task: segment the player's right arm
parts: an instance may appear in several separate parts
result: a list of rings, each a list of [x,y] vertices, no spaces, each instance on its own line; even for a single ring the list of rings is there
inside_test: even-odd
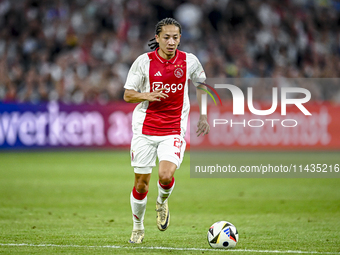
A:
[[[163,89],[159,89],[152,92],[143,92],[145,93],[138,92],[132,89],[125,89],[124,96],[124,100],[129,103],[138,103],[144,101],[148,101],[152,102],[157,101],[161,101],[161,99],[164,99],[168,97],[169,96],[161,91],[163,91],[167,89],[165,88],[161,88]]]
[[[160,89],[150,92],[145,87],[145,82],[147,79],[148,72],[144,68],[149,64],[150,60],[147,54],[143,54],[136,59],[132,65],[129,71],[126,82],[124,86],[125,90],[124,95],[124,100],[129,103],[138,103],[144,101],[149,101],[151,102],[156,101],[160,101],[168,97],[168,95],[162,92],[166,89],[164,88]]]

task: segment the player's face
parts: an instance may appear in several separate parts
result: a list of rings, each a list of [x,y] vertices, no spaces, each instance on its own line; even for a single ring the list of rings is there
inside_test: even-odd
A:
[[[158,51],[159,55],[165,59],[170,59],[175,56],[175,53],[178,46],[180,42],[180,36],[181,38],[180,32],[178,27],[174,25],[167,25],[162,27],[162,32],[161,30],[160,34],[155,36],[156,40],[159,44],[159,49]]]

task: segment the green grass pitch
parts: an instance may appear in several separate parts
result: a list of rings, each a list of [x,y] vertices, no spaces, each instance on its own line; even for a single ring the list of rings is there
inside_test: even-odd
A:
[[[219,250],[210,249],[206,239],[208,229],[215,221],[226,220],[231,222],[239,229],[239,242],[233,254],[270,254],[278,250],[282,253],[317,252],[316,254],[336,254],[340,252],[340,179],[271,179],[267,178],[249,179],[198,179],[190,178],[190,160],[188,152],[181,167],[175,174],[176,186],[169,200],[171,223],[168,231],[160,232],[156,226],[155,202],[157,193],[157,170],[152,175],[145,219],[146,235],[142,245],[131,245],[127,242],[131,234],[132,222],[129,200],[134,178],[128,151],[72,151],[68,152],[40,152],[0,153],[0,254],[185,254],[222,254]],[[320,160],[326,156],[334,161],[340,161],[340,152],[310,152],[302,154],[306,163],[312,160]],[[278,159],[278,163],[294,154],[293,152],[267,152],[255,154],[257,158],[272,156]],[[246,158],[254,152],[229,152],[232,157]],[[149,247],[171,247],[163,249],[153,249]]]

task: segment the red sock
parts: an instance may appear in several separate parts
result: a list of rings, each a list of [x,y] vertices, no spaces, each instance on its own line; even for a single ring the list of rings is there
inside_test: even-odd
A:
[[[132,192],[134,198],[138,200],[142,200],[147,196],[148,192],[149,191],[147,191],[143,193],[139,193],[134,186]]]
[[[173,177],[171,182],[169,184],[165,185],[161,184],[160,180],[159,183],[159,185],[164,189],[166,190],[171,189],[174,184],[175,180],[174,177]]]

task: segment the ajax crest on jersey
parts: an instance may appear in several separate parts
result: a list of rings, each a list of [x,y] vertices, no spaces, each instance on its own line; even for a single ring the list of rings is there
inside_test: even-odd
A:
[[[207,235],[209,245],[213,248],[229,249],[235,247],[238,241],[238,232],[236,228],[232,223],[225,221],[221,221],[214,223],[209,229]]]
[[[181,68],[177,68],[174,72],[174,74],[177,78],[181,78],[183,76],[184,72]]]

